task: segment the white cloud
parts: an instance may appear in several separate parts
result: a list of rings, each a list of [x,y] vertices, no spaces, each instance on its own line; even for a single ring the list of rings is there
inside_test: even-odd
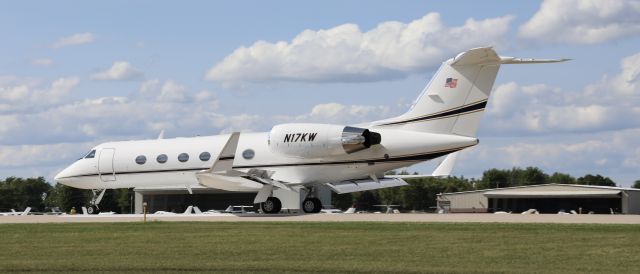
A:
[[[606,1],[588,0],[545,0],[533,17],[519,28],[519,34],[522,38],[537,40],[581,44],[591,44],[604,42],[640,34],[640,1],[634,0],[610,0]]]
[[[213,134],[231,126],[233,122],[231,117],[215,113],[219,104],[214,94],[208,91],[190,92],[187,87],[170,80],[166,81],[152,80],[143,83],[140,92],[127,97],[108,97],[70,101],[66,103],[52,103],[68,95],[71,90],[79,84],[78,77],[65,77],[52,82],[49,86],[38,86],[31,89],[18,100],[4,104],[0,99],[0,143],[4,145],[35,144],[83,141],[93,140],[97,138],[122,139],[137,139],[156,135],[160,129],[166,129],[168,133],[173,132],[179,136],[188,136],[192,134]],[[254,119],[255,123],[263,121],[263,117]],[[245,126],[252,123],[244,121]]]
[[[617,100],[598,100],[599,97],[587,96],[589,89],[574,91],[553,88],[542,85],[521,86],[513,82],[496,86],[488,105],[486,122],[482,125],[483,130],[503,133],[532,133],[591,132],[631,128],[640,126],[640,121],[627,118],[640,114],[640,110],[625,106],[629,104],[640,103],[637,99],[618,95]]]
[[[279,123],[288,123],[292,122],[309,123],[329,123],[347,125],[352,125],[365,122],[369,122],[382,119],[387,118],[395,114],[388,106],[349,105],[345,105],[338,103],[332,102],[332,103],[317,104],[311,108],[310,112],[299,115],[291,116],[275,115],[269,125],[269,127]]]
[[[110,68],[100,72],[91,75],[91,79],[95,80],[112,81],[117,81],[130,80],[137,79],[141,77],[143,73],[139,70],[134,67],[129,63],[125,61],[116,61]]]
[[[305,30],[288,42],[282,41],[274,43],[259,41],[248,47],[240,47],[210,69],[204,77],[208,80],[219,81],[227,85],[272,81],[343,82],[377,81],[405,76],[413,72],[423,71],[438,65],[442,60],[460,51],[479,46],[494,45],[501,42],[508,30],[512,16],[506,16],[481,20],[469,19],[462,26],[450,27],[444,25],[438,13],[431,13],[409,23],[390,21],[381,23],[373,29],[363,33],[356,24],[346,24],[323,30]]]
[[[547,86],[542,84],[523,86],[513,82],[498,85],[493,91],[487,109],[487,123],[482,126],[482,130],[506,133],[531,133],[572,132],[592,132],[633,128],[640,127],[640,120],[631,118],[640,115],[640,61],[640,52],[622,59],[619,72],[612,76],[605,76],[599,81],[579,90],[567,90]]]
[[[637,172],[640,168],[640,138],[640,128],[615,131],[599,132],[575,135],[566,135],[561,138],[554,136],[520,136],[516,142],[509,142],[504,139],[490,136],[481,137],[481,144],[469,150],[465,150],[461,155],[465,159],[460,159],[459,164],[456,169],[456,173],[479,177],[484,170],[491,168],[503,168],[537,166],[549,173],[556,172],[570,173],[574,176],[582,176],[586,174],[599,174],[613,178],[619,184],[628,185],[640,177]]]
[[[84,32],[86,33],[80,33],[74,34],[70,36],[61,38],[55,42],[50,46],[53,48],[60,48],[68,46],[85,44],[93,42],[95,38],[93,34],[89,32]]]
[[[158,101],[175,102],[184,102],[191,99],[190,95],[187,94],[187,88],[171,80],[168,80],[161,84],[159,79],[151,79],[153,80],[148,80],[142,83],[139,90],[139,94],[146,98],[152,98]],[[208,99],[213,99],[212,96],[205,97],[201,92],[195,95],[195,96],[201,99],[205,98]]]
[[[47,97],[56,101],[63,97],[67,96],[70,92],[73,89],[79,84],[80,80],[78,77],[69,77],[65,78],[60,78],[54,81],[51,85],[51,87],[47,93],[46,92]]]
[[[606,84],[612,85],[612,83],[615,90],[623,94],[630,95],[640,95],[640,53],[624,58],[621,62],[621,73],[614,77],[612,81]],[[602,82],[602,86],[606,85]]]
[[[78,149],[84,149],[92,145],[88,143],[57,143],[55,144],[31,145],[16,145],[12,146],[0,145],[0,168],[13,167],[18,167],[34,165],[46,165],[57,164],[79,158],[84,151]]]
[[[0,99],[4,101],[4,100],[9,101],[15,101],[20,100],[28,96],[30,88],[26,85],[17,85],[19,86],[14,86],[0,87]]]
[[[57,78],[48,86],[41,85],[40,81],[28,78],[9,77],[5,77],[4,81],[0,81],[0,114],[15,111],[30,109],[36,107],[41,107],[58,103],[65,97],[68,96],[71,91],[78,86],[80,79],[75,76]]]
[[[38,59],[33,59],[31,62],[31,64],[35,66],[48,67],[52,66],[54,63],[55,62],[51,59],[47,58],[40,58]]]

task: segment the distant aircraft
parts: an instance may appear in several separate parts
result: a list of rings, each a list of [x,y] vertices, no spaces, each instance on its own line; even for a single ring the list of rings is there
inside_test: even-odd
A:
[[[27,207],[23,212],[18,212],[14,209],[11,209],[11,212],[0,212],[0,216],[24,216],[28,215],[31,210],[31,207]]]
[[[453,167],[456,152],[478,144],[476,133],[498,71],[502,64],[524,64],[562,62],[569,59],[525,59],[498,56],[491,47],[469,49],[444,62],[409,110],[405,114],[389,119],[354,125],[292,123],[275,125],[269,132],[233,134],[186,138],[164,139],[162,133],[159,139],[103,143],[93,148],[81,159],[75,162],[55,176],[55,181],[72,187],[95,190],[91,211],[95,211],[105,189],[140,187],[186,187],[191,194],[191,187],[200,186],[230,191],[257,191],[254,201],[266,213],[278,213],[282,202],[272,194],[274,189],[303,192],[306,196],[301,206],[304,212],[317,214],[323,207],[316,195],[316,186],[326,185],[338,194],[406,185],[404,178],[449,175]],[[447,156],[431,175],[384,175],[388,171],[406,167],[443,156]]]
[[[393,208],[396,207],[400,207],[400,205],[385,204],[383,205],[374,205],[372,206],[377,207],[386,208],[385,213],[389,214],[392,213],[398,213],[400,212],[396,209]]]

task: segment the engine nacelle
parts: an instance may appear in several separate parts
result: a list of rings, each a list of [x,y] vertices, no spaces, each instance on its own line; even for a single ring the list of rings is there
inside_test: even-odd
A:
[[[273,127],[269,135],[269,146],[272,151],[289,156],[304,158],[314,158],[349,154],[366,149],[381,142],[381,135],[375,132],[372,132],[367,129],[340,125],[324,124],[281,124]]]

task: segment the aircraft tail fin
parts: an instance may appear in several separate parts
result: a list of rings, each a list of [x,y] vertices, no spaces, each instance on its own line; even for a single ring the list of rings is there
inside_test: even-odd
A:
[[[525,64],[562,62],[570,59],[527,59],[498,56],[494,49],[490,47],[482,47],[468,50],[459,54],[455,57],[444,62],[409,110],[404,114],[394,118],[373,122],[371,125],[434,133],[463,135],[462,136],[475,137],[484,110],[487,104],[496,77],[501,64]]]

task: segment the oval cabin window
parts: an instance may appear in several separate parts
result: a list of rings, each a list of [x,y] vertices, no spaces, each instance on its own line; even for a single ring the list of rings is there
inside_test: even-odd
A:
[[[180,153],[178,157],[178,161],[183,162],[185,162],[189,160],[189,155],[186,153]]]
[[[146,163],[146,157],[142,155],[136,157],[135,162],[140,165],[142,165]]]
[[[160,163],[166,163],[168,159],[167,155],[166,154],[162,154],[157,156],[157,162]]]
[[[202,161],[206,161],[205,162],[209,160],[211,157],[210,153],[208,152],[203,152],[199,155],[199,159]]]

